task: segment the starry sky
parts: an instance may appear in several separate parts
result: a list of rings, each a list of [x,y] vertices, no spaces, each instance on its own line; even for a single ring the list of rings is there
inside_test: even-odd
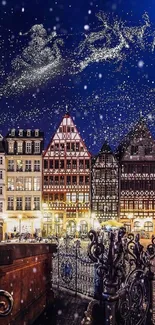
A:
[[[1,59],[0,68],[0,131],[4,136],[10,128],[41,128],[45,133],[45,145],[47,145],[66,111],[70,113],[90,152],[95,154],[100,150],[105,138],[114,149],[138,120],[141,113],[145,116],[152,133],[155,137],[155,32],[155,4],[153,0],[143,0],[139,1],[127,0],[77,0],[25,0],[0,0],[0,55]]]

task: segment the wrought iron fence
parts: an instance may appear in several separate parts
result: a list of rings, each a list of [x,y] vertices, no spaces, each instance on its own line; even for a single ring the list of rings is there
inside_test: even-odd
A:
[[[101,319],[97,324],[108,325],[148,325],[155,324],[153,300],[155,300],[155,286],[153,273],[155,269],[155,264],[153,267],[153,263],[155,256],[155,241],[154,237],[145,250],[141,244],[139,234],[134,237],[133,233],[127,236],[124,227],[118,231],[109,231],[109,236],[106,241],[103,235],[91,230],[89,233],[90,243],[87,250],[83,251],[80,246],[79,240],[74,243],[70,241],[66,238],[62,243],[58,242],[58,249],[57,253],[53,259],[53,286],[60,288],[65,288],[74,291],[75,294],[80,293],[92,297],[91,307],[89,307],[84,320],[82,324],[94,324],[93,319],[90,314],[93,314],[92,309],[95,305],[93,298],[98,299],[97,303],[100,307]]]
[[[89,256],[91,260],[98,264],[97,272],[103,284],[102,291],[102,311],[104,315],[104,319],[102,319],[102,324],[113,325],[119,324],[120,325],[135,325],[154,324],[152,310],[152,297],[153,299],[152,284],[153,277],[152,266],[152,261],[155,255],[155,241],[153,237],[151,244],[147,246],[146,251],[141,244],[139,235],[134,236],[133,234],[126,236],[124,227],[117,232],[110,231],[108,245],[105,245],[100,236],[94,231],[90,231],[89,235],[91,242],[89,249]]]
[[[80,293],[94,298],[95,292],[95,276],[96,270],[95,265],[89,258],[87,252],[83,250],[80,246],[80,241],[73,242],[67,238],[61,242],[59,241],[57,253],[55,254],[52,262],[53,266],[52,281],[53,287],[61,288],[65,288],[75,292],[75,294]]]

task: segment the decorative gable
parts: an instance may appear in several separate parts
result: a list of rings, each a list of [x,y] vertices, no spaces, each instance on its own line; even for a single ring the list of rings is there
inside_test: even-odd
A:
[[[64,156],[65,153],[65,157],[74,157],[76,152],[76,156],[83,157],[90,157],[91,156],[89,152],[86,147],[86,146],[81,137],[73,121],[69,114],[65,114],[56,132],[52,138],[47,148],[44,153],[44,157],[55,156]]]
[[[147,160],[154,160],[155,158],[155,143],[150,131],[146,124],[145,120],[142,117],[139,122],[135,125],[135,127],[126,137],[122,143],[119,147],[117,153],[118,156],[121,161],[137,161],[142,160],[140,161]]]

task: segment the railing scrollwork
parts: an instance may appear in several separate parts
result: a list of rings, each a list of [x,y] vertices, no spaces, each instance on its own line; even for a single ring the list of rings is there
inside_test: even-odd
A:
[[[13,299],[12,295],[8,292],[4,290],[0,290],[0,318],[3,317],[7,316],[11,313],[13,306]]]
[[[139,233],[135,236],[132,234],[127,235],[124,226],[118,230],[110,230],[108,234],[108,241],[105,243],[103,232],[98,233],[93,230],[89,231],[89,237],[91,242],[88,248],[88,256],[97,266],[97,273],[100,278],[102,288],[101,301],[104,306],[104,312],[105,324],[109,325],[113,325],[120,324],[118,325],[131,324],[138,325],[145,324],[147,318],[148,323],[148,313],[150,309],[151,297],[151,287],[152,271],[151,273],[152,261],[155,256],[155,238],[152,236],[152,242],[145,250],[141,243]]]

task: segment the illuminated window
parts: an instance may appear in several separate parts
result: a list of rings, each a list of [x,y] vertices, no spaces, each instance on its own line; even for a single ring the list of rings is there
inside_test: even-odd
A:
[[[34,153],[38,153],[39,155],[40,151],[40,142],[34,142]]]
[[[22,197],[17,197],[16,200],[16,210],[22,210]]]
[[[23,161],[21,160],[17,160],[17,171],[23,171]]]
[[[14,153],[14,141],[13,143],[12,141],[8,143],[8,152],[10,153]]]
[[[30,137],[31,135],[31,130],[27,130],[27,136]]]
[[[36,129],[35,132],[35,137],[38,137],[39,135],[39,129]]]
[[[144,227],[145,231],[149,232],[153,232],[153,223],[151,221],[147,221],[144,223]]]
[[[31,197],[25,197],[25,210],[31,210]]]
[[[141,222],[137,221],[135,222],[134,223],[134,231],[136,232],[140,231],[141,225],[140,227],[140,223]]]
[[[23,177],[17,177],[16,180],[16,189],[17,191],[21,191],[24,190],[23,181]]]
[[[26,160],[25,165],[25,171],[31,171],[31,160]]]
[[[32,143],[30,142],[26,142],[26,151],[27,155],[28,153],[32,153]]]
[[[40,171],[40,160],[35,160],[34,163],[34,171]]]
[[[34,197],[34,210],[40,210],[40,197]]]
[[[12,177],[8,177],[7,186],[7,190],[10,191],[14,190],[14,178]]]
[[[23,151],[23,142],[17,142],[17,153],[22,153]]]
[[[34,177],[34,191],[40,191],[40,177]]]
[[[9,210],[14,210],[14,197],[8,197],[7,208]]]
[[[26,177],[25,180],[25,190],[27,191],[31,191],[32,189],[32,181],[31,177]]]
[[[23,130],[21,128],[19,131],[19,136],[23,136]]]

